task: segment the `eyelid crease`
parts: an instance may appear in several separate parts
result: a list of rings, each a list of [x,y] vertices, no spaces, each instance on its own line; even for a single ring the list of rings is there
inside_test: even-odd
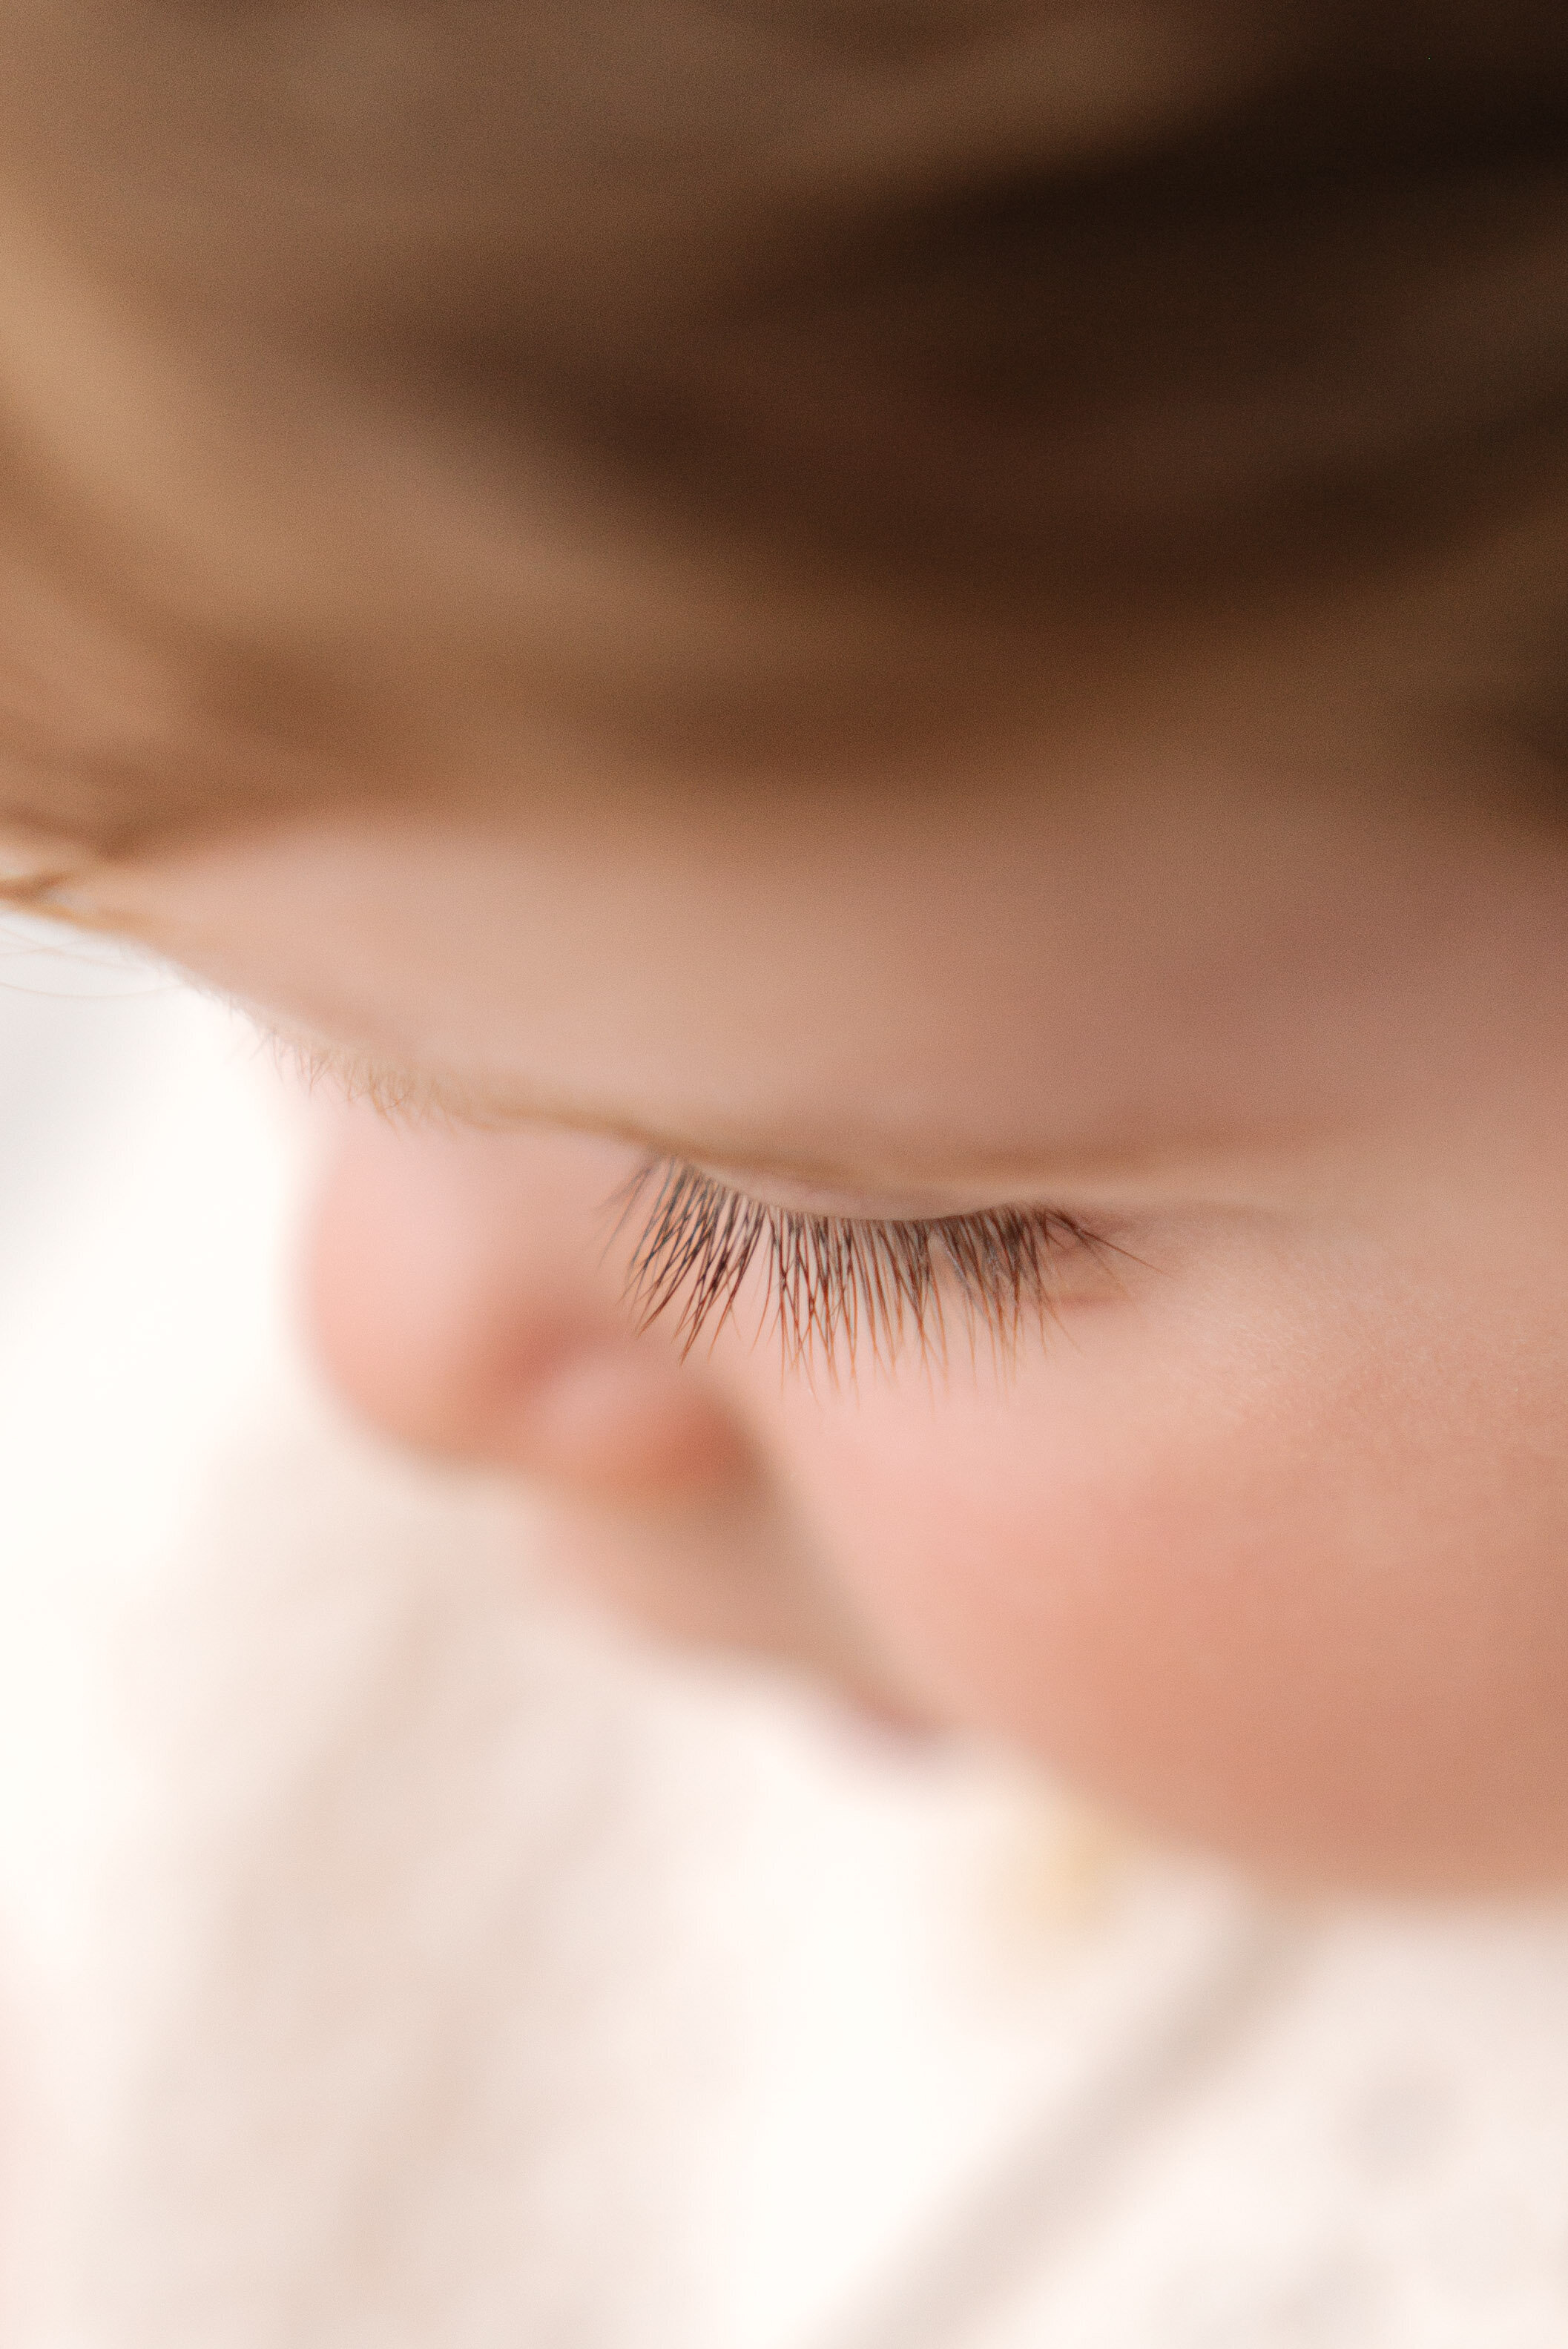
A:
[[[563,1097],[489,1098],[446,1072],[403,1066],[282,1017],[275,1010],[253,1013],[284,1064],[313,1090],[320,1084],[334,1087],[350,1105],[363,1104],[392,1126],[435,1125],[480,1133],[569,1133],[624,1143],[647,1163],[696,1164],[717,1147],[711,1135],[706,1143]],[[758,1165],[758,1177],[820,1188],[859,1185],[870,1178],[859,1170],[789,1161],[776,1152]],[[727,1168],[712,1177],[721,1189],[748,1192],[748,1168]],[[878,1182],[913,1180],[882,1173]],[[913,1215],[888,1220],[922,1220]],[[982,1170],[971,1181],[988,1179]]]
[[[1036,1206],[995,1207],[942,1217],[904,1220],[851,1217],[779,1207],[750,1197],[687,1163],[665,1158],[647,1162],[609,1204],[620,1211],[608,1246],[652,1195],[627,1270],[626,1295],[639,1332],[675,1309],[678,1350],[684,1361],[707,1329],[712,1342],[734,1313],[748,1274],[759,1258],[767,1271],[767,1302],[789,1369],[816,1358],[835,1377],[841,1354],[852,1367],[859,1347],[869,1344],[873,1361],[885,1366],[912,1337],[924,1361],[945,1361],[949,1330],[946,1303],[956,1302],[972,1356],[983,1332],[998,1361],[1010,1361],[1026,1328],[1042,1328],[1057,1319],[1065,1260],[1088,1254],[1102,1272],[1124,1251],[1065,1211]]]

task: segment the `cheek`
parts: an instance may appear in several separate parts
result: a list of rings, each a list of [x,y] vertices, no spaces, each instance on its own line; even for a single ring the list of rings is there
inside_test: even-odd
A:
[[[1402,1299],[1295,1312],[1171,1316],[1156,1330],[1117,1309],[1023,1368],[1008,1386],[965,1377],[934,1396],[918,1381],[868,1381],[856,1395],[786,1394],[779,1423],[787,1472],[821,1543],[903,1674],[953,1720],[1026,1744],[1101,1796],[1155,1824],[1284,1873],[1336,1881],[1466,1883],[1523,1878],[1568,1867],[1568,1506],[1554,1376],[1524,1382],[1478,1330],[1416,1324]]]

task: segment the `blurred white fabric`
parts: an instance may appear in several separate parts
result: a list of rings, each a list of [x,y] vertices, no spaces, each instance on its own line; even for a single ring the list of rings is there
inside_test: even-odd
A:
[[[1562,1911],[1279,1913],[1216,1870],[1141,1850],[995,1757],[905,1755],[782,1686],[655,1658],[570,1615],[534,1585],[527,1511],[513,1496],[397,1462],[340,1425],[301,1367],[289,1327],[286,1264],[304,1146],[283,1085],[243,1022],[133,960],[17,926],[0,968],[0,1926],[8,2105],[4,2225],[15,2349],[1551,2349],[1568,2340],[1568,1920]]]

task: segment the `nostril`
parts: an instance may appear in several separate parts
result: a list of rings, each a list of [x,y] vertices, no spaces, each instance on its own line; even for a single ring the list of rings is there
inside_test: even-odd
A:
[[[549,1482],[619,1499],[674,1497],[736,1483],[748,1473],[748,1451],[735,1423],[692,1374],[651,1349],[612,1339],[572,1344],[495,1398],[495,1420],[487,1451],[498,1464],[508,1464]]]

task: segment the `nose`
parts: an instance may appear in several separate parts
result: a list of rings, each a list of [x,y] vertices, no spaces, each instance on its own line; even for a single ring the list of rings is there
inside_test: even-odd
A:
[[[567,1576],[660,1633],[707,1647],[753,1651],[820,1673],[883,1721],[911,1722],[908,1702],[789,1503],[746,1380],[721,1384],[722,1356],[683,1359],[669,1330],[636,1330],[623,1295],[634,1231],[616,1233],[615,1198],[639,1163],[626,1146],[590,1139],[394,1130],[366,1108],[340,1111],[306,1255],[306,1309],[327,1374],[358,1413],[398,1443],[511,1474],[552,1492],[550,1557]]]
[[[394,1130],[366,1108],[345,1111],[314,1223],[306,1269],[307,1309],[315,1344],[335,1383],[358,1411],[391,1437],[422,1450],[514,1473],[559,1490],[622,1506],[718,1495],[746,1479],[748,1446],[701,1361],[684,1361],[663,1329],[636,1332],[622,1296],[630,1239],[614,1241],[615,1195],[638,1163],[625,1146],[593,1139]]]

